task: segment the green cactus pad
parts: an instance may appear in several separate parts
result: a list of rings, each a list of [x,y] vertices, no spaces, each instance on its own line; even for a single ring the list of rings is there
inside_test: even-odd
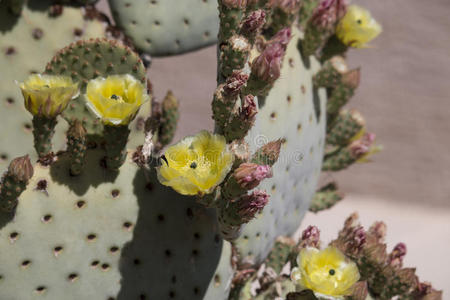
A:
[[[23,105],[23,100],[19,87],[14,84],[14,80],[22,81],[32,73],[42,71],[49,59],[61,48],[79,38],[86,38],[102,36],[104,31],[103,24],[97,21],[84,19],[80,8],[65,8],[59,17],[49,17],[48,6],[43,3],[46,1],[33,1],[33,7],[25,5],[19,18],[9,13],[4,2],[0,2],[0,69],[2,70],[0,84],[0,118],[2,122],[0,129],[0,139],[3,141],[0,146],[0,174],[4,171],[9,161],[13,157],[28,153],[33,154],[32,159],[37,159],[33,146],[31,119],[31,114],[26,111]],[[53,141],[55,150],[63,148],[65,144],[64,134],[68,125],[63,122],[59,122],[55,139]]]
[[[271,140],[283,139],[280,156],[277,163],[273,166],[274,177],[264,180],[258,188],[266,190],[271,196],[269,203],[259,217],[244,227],[241,237],[236,242],[237,249],[243,260],[258,263],[262,262],[270,251],[277,237],[281,235],[290,235],[296,231],[306,211],[315,192],[322,161],[325,133],[326,116],[325,111],[325,89],[314,90],[311,77],[320,69],[320,64],[311,57],[310,62],[310,69],[305,67],[297,47],[301,32],[293,27],[293,38],[288,47],[284,60],[281,75],[265,100],[259,100],[263,105],[257,115],[255,125],[246,138],[253,152],[259,147]]]
[[[158,183],[155,174],[141,169],[129,159],[116,174],[101,167],[102,151],[95,150],[88,153],[85,173],[75,178],[69,175],[70,161],[66,153],[50,167],[35,166],[35,174],[29,183],[26,191],[21,195],[14,219],[8,223],[5,215],[1,215],[0,246],[2,253],[0,257],[0,299],[20,300],[25,299],[115,299],[119,300],[140,299],[227,299],[228,288],[232,273],[230,262],[231,252],[230,245],[219,238],[214,212],[196,205],[193,199],[183,197]]]
[[[194,50],[212,44],[216,42],[219,25],[219,21],[216,0],[135,0],[131,1],[127,0],[108,0],[115,20],[118,26],[121,27],[126,35],[131,38],[134,44],[140,51],[148,53],[154,56],[159,56],[172,55]]]
[[[92,39],[85,41],[79,41],[71,44],[58,52],[47,65],[45,71],[49,74],[53,74],[71,76],[74,80],[82,83],[81,90],[84,92],[87,82],[92,79],[101,76],[105,77],[116,74],[131,74],[137,79],[144,83],[146,79],[146,70],[139,56],[128,47],[116,41],[104,39]],[[69,121],[76,119],[82,120],[85,127],[89,135],[101,134],[103,130],[103,126],[99,120],[89,111],[85,104],[85,100],[82,94],[80,97],[72,101],[69,106],[63,113],[63,117]],[[133,132],[130,136],[131,143],[128,148],[132,148],[143,142],[144,138],[143,126],[144,120],[150,113],[150,105],[147,104],[142,107],[138,116],[131,126]]]

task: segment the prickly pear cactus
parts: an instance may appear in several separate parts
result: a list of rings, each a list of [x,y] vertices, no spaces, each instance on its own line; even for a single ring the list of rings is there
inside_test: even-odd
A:
[[[148,53],[154,56],[161,56],[177,54],[193,50],[216,43],[219,21],[218,23],[217,1],[187,0],[182,1],[176,0],[151,1],[145,0],[136,0],[132,1],[118,0],[109,0],[112,13],[118,25],[133,42],[133,43],[140,51]]]
[[[61,48],[75,40],[104,36],[104,26],[100,21],[84,19],[81,8],[65,7],[59,15],[51,15],[50,5],[48,1],[30,1],[29,5],[24,5],[20,16],[12,14],[6,7],[6,2],[0,2],[0,66],[2,70],[9,70],[0,74],[0,88],[2,92],[0,98],[0,117],[5,123],[0,129],[0,136],[4,139],[14,138],[14,142],[1,142],[0,147],[0,172],[4,171],[8,162],[12,157],[32,152],[31,117],[23,107],[23,100],[18,87],[14,84],[14,80],[23,81],[29,74],[41,72],[52,56]],[[57,132],[57,137],[55,141],[56,148],[61,149],[65,143],[63,133],[67,129],[61,121],[60,128]]]
[[[268,205],[260,216],[245,227],[240,239],[236,243],[236,247],[244,260],[259,263],[267,256],[276,238],[284,233],[291,234],[297,229],[309,205],[316,188],[322,162],[326,119],[324,115],[326,95],[324,90],[318,90],[313,87],[311,77],[319,70],[320,65],[313,57],[309,57],[309,66],[305,66],[297,47],[302,36],[301,32],[294,28],[292,40],[287,49],[280,78],[276,82],[268,96],[264,99],[254,126],[246,139],[253,150],[272,140],[282,138],[282,144],[280,156],[277,163],[273,167],[274,176],[263,181],[259,187],[270,193],[271,199]]]
[[[131,1],[109,0],[117,24],[134,44],[129,47],[119,42],[103,39],[82,40],[70,44],[56,53],[35,85],[20,84],[28,109],[33,115],[35,148],[44,145],[46,149],[33,169],[29,156],[17,157],[9,166],[0,184],[0,248],[0,299],[43,299],[274,299],[294,290],[294,284],[287,280],[285,261],[292,262],[290,250],[296,242],[278,236],[291,235],[298,227],[313,198],[321,169],[327,132],[342,143],[336,146],[349,157],[345,165],[337,164],[340,170],[366,155],[373,137],[354,141],[350,134],[343,134],[338,116],[340,107],[347,102],[359,82],[359,72],[335,67],[333,63],[321,64],[318,59],[319,42],[326,43],[333,29],[310,31],[307,37],[298,29],[298,24],[308,27],[309,19],[314,2],[300,10],[300,1],[250,1],[226,0],[216,1]],[[195,49],[215,41],[218,31],[218,86],[213,95],[212,112],[216,127],[214,133],[204,131],[160,152],[173,138],[179,115],[177,98],[170,92],[161,103],[149,100],[145,67],[134,49],[156,55],[176,54]],[[51,133],[59,115],[62,123],[69,123],[67,150],[62,151],[57,138],[51,143]],[[331,206],[328,200],[312,206],[317,210]],[[330,87],[323,84],[331,73],[336,81]],[[42,39],[42,32],[34,29],[33,38]],[[84,4],[92,1],[70,1],[71,4]],[[332,154],[327,153],[326,158],[339,162]],[[16,53],[7,47],[7,57]],[[26,71],[15,75],[21,81]],[[306,48],[312,55],[304,56]],[[263,285],[255,289],[254,282]]]

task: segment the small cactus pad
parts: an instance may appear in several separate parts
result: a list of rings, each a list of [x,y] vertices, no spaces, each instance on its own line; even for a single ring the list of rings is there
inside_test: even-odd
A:
[[[82,93],[88,81],[94,78],[101,76],[105,77],[116,74],[131,74],[137,79],[144,83],[146,79],[146,70],[139,56],[128,47],[116,41],[104,39],[93,39],[85,41],[80,41],[73,43],[59,51],[47,65],[45,71],[45,73],[69,76],[73,79],[82,83]],[[78,99],[72,101],[69,106],[63,113],[64,118],[69,121],[75,119],[83,120],[83,124],[89,134],[101,134],[103,126],[99,120],[86,108],[84,96],[82,94]],[[150,104],[142,106],[140,113],[131,127],[134,131],[130,138],[133,144],[129,144],[130,149],[135,146],[138,141],[140,142],[144,140],[143,127],[143,120],[150,114]]]
[[[104,36],[104,25],[97,20],[85,20],[81,8],[65,7],[60,16],[49,17],[49,5],[44,1],[35,1],[31,4],[25,5],[19,18],[12,14],[5,8],[5,3],[0,0],[0,67],[2,71],[0,77],[0,118],[2,122],[0,129],[0,140],[4,141],[0,144],[0,174],[4,171],[9,161],[13,157],[28,153],[32,154],[33,161],[36,157],[33,147],[31,116],[23,106],[23,99],[18,86],[14,84],[14,80],[23,81],[29,74],[40,72],[51,57],[61,48],[77,39]],[[54,149],[61,149],[65,144],[65,138],[63,134],[66,130],[66,122],[59,122],[54,144]]]
[[[70,161],[67,154],[60,156],[57,162],[49,167],[36,166],[34,177],[30,180],[27,190],[20,196],[15,218],[8,223],[5,215],[1,215],[0,246],[2,253],[0,257],[0,299],[115,299],[119,300],[140,299],[226,299],[232,272],[230,262],[231,246],[219,238],[214,212],[196,205],[192,199],[183,197],[158,183],[155,174],[141,169],[129,159],[117,172],[109,172],[101,166],[103,151],[88,151],[86,170],[82,175],[75,177],[69,176]]]
[[[217,40],[219,21],[217,7],[217,0],[132,0],[109,0],[112,13],[117,24],[124,32],[127,36],[131,38],[134,44],[140,51],[148,53],[154,56],[161,56],[178,54],[197,49],[215,43]]]
[[[293,234],[298,227],[306,211],[315,192],[322,161],[325,133],[326,116],[325,111],[325,89],[314,90],[311,78],[320,68],[320,64],[311,57],[310,67],[306,69],[297,47],[301,35],[300,31],[294,28],[293,37],[287,49],[280,78],[276,82],[266,99],[260,99],[263,105],[257,115],[255,125],[247,137],[247,141],[253,151],[267,142],[281,138],[283,142],[279,159],[273,167],[273,178],[265,179],[258,188],[265,190],[271,195],[269,203],[259,217],[244,227],[241,237],[235,242],[242,259],[256,263],[261,263],[273,246],[277,236]]]

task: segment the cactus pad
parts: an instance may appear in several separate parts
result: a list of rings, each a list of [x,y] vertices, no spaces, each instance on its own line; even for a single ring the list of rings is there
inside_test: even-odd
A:
[[[109,2],[115,21],[127,36],[131,38],[135,46],[141,51],[156,56],[172,55],[194,50],[217,42],[217,37],[219,22],[216,0],[136,0],[132,1],[120,0],[109,0]]]
[[[294,29],[292,40],[287,49],[280,78],[276,82],[266,99],[262,99],[263,104],[258,113],[255,125],[248,135],[247,140],[253,150],[272,140],[283,138],[283,143],[278,161],[273,167],[274,178],[264,180],[258,188],[266,190],[271,196],[269,203],[264,209],[263,213],[245,227],[240,238],[236,243],[237,248],[243,260],[260,264],[270,251],[276,238],[281,235],[288,235],[293,234],[300,224],[314,194],[321,169],[324,143],[326,118],[325,111],[325,89],[314,90],[311,78],[320,68],[319,62],[311,58],[310,67],[305,67],[297,46],[301,35],[300,30]]]
[[[84,19],[80,8],[65,8],[60,16],[54,17],[49,17],[48,6],[43,3],[46,1],[34,1],[32,7],[25,5],[19,18],[13,15],[4,7],[5,3],[0,2],[0,69],[4,70],[0,76],[0,88],[2,92],[0,96],[0,118],[3,122],[0,128],[0,137],[3,142],[0,146],[0,174],[4,171],[9,160],[13,157],[32,152],[35,157],[32,144],[31,116],[23,106],[23,99],[19,88],[14,84],[14,80],[22,81],[31,73],[40,72],[51,57],[62,47],[79,38],[86,38],[102,36],[104,31],[101,23],[97,21]],[[61,149],[65,143],[64,138],[61,133],[65,131],[65,122],[59,122],[55,144],[55,149]],[[15,142],[10,142],[12,138]]]
[[[172,298],[205,299],[226,299],[228,292],[227,287],[232,274],[230,263],[231,252],[229,244],[219,239],[214,213],[195,204],[192,199],[185,198],[158,184],[154,174],[140,169],[132,161],[127,161],[117,173],[107,171],[99,165],[103,152],[96,150],[88,152],[87,165],[88,169],[78,177],[69,176],[69,155],[65,154],[49,168],[37,166],[26,191],[21,195],[14,220],[7,223],[3,214],[0,244],[2,251],[0,258],[0,299],[123,299],[165,299]]]

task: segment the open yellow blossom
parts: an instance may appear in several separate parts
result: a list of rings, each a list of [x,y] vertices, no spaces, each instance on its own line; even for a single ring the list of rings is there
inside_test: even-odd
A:
[[[177,192],[184,195],[194,195],[211,193],[216,186],[222,182],[232,166],[233,160],[233,156],[228,148],[224,137],[220,135],[214,135],[206,131],[201,131],[199,134],[185,138],[177,144],[170,147],[166,150],[162,164],[157,170],[158,174],[158,178],[161,184],[172,187]]]
[[[109,125],[127,125],[133,120],[142,104],[149,100],[145,85],[132,76],[128,75],[113,75],[106,78],[99,77],[90,81],[87,86],[86,93],[87,106],[95,113],[97,117],[101,118],[104,124]]]
[[[18,84],[22,92],[26,109],[34,116],[43,116],[49,118],[54,118],[66,108],[70,100],[77,97],[79,93],[78,84],[73,82],[70,77],[49,75],[33,74],[27,78],[24,82]]]
[[[352,5],[348,7],[347,12],[337,25],[336,33],[341,42],[348,46],[358,48],[362,48],[366,47],[366,44],[378,36],[382,31],[382,27],[371,15],[369,11],[356,5]]]
[[[358,269],[355,263],[348,260],[342,252],[335,247],[331,247],[321,250],[310,247],[301,250],[297,258],[298,268],[293,269],[291,276],[292,280],[303,289],[310,289],[320,298],[342,298],[347,295],[351,294],[353,285],[359,280],[360,276]]]

